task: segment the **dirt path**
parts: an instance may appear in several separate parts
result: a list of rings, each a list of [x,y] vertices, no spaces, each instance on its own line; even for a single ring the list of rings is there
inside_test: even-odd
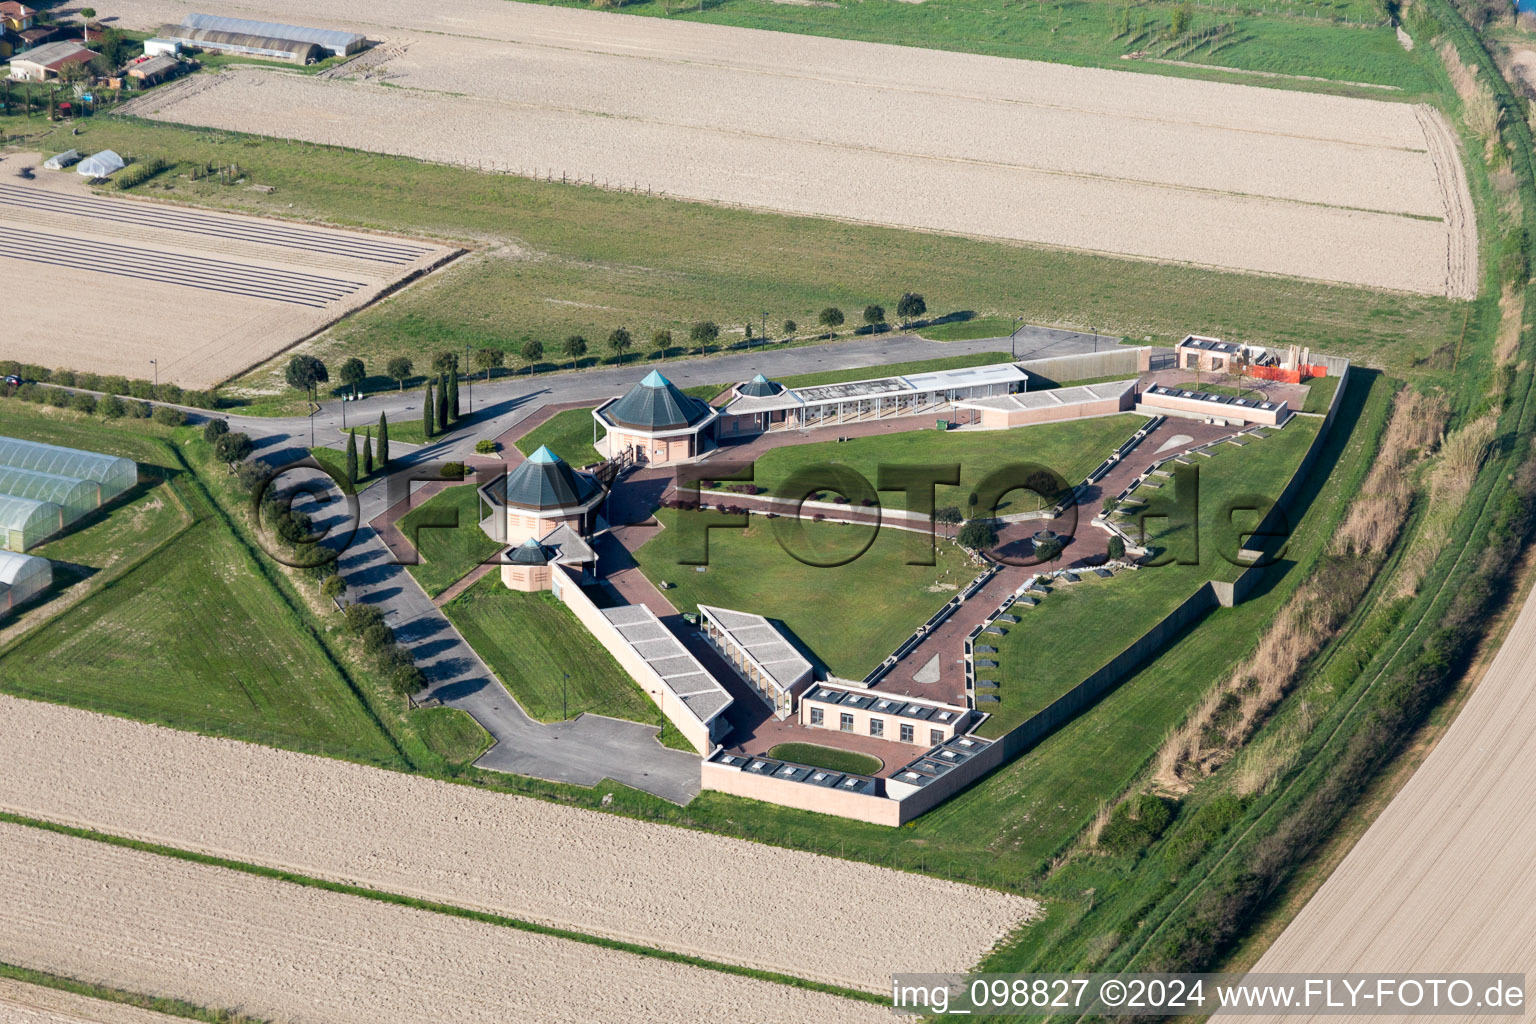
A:
[[[8,867],[0,878],[0,960],[126,989],[298,1024],[379,1024],[383,1022],[556,1022],[613,1024],[723,1020],[810,1024],[891,1020],[882,1006],[587,944],[341,894],[19,826],[0,824],[0,858]],[[110,1024],[141,1024],[109,1017]]]
[[[1509,971],[1536,974],[1536,812],[1536,670],[1536,602],[1528,600],[1482,681],[1433,752],[1253,970],[1267,972]]]

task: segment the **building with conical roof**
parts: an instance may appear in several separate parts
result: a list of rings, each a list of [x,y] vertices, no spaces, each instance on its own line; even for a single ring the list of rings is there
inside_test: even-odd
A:
[[[711,405],[684,393],[659,372],[654,370],[621,397],[608,401],[594,410],[593,415],[607,432],[600,445],[612,459],[627,455],[636,462],[658,464],[681,462],[704,453],[714,444],[714,425],[719,414]]]
[[[511,549],[503,556],[503,581],[513,589],[540,590],[549,588],[551,563],[585,567],[595,561],[595,554],[585,539],[598,529],[599,509],[607,491],[594,475],[575,469],[544,445],[505,476],[481,487],[480,492],[493,509],[491,519],[482,525],[493,539],[509,544]]]

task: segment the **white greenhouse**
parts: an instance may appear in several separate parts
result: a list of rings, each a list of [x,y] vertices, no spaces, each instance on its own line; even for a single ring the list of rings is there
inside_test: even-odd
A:
[[[59,531],[64,526],[64,514],[61,507],[51,502],[0,495],[0,548],[14,552],[23,552]]]
[[[0,496],[18,497],[50,502],[62,507],[66,525],[75,522],[101,505],[101,486],[96,481],[0,465]]]
[[[6,614],[48,589],[52,581],[52,566],[48,559],[0,550],[0,617]]]
[[[137,482],[137,465],[130,459],[10,437],[0,436],[0,467],[9,467],[94,482],[100,486],[97,504],[103,504],[134,487]]]

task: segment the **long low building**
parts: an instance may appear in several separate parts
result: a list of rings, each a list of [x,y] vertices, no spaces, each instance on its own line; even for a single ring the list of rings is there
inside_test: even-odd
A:
[[[1138,386],[1136,378],[1121,381],[1030,392],[1024,392],[973,399],[960,399],[954,403],[957,408],[974,411],[979,415],[979,425],[988,428],[1008,428],[1032,424],[1112,414],[1134,409]]]
[[[52,564],[48,559],[7,551],[0,551],[0,617],[5,615],[47,590],[52,582]]]
[[[812,663],[764,616],[699,604],[701,630],[747,682],[774,710],[775,717],[783,721],[796,711],[796,696],[811,683],[813,675]]]
[[[1154,414],[1215,421],[1232,425],[1281,425],[1289,419],[1291,412],[1286,401],[1261,400],[1155,385],[1143,392],[1137,405],[1138,410]]]
[[[178,28],[199,31],[210,31],[289,40],[316,46],[327,56],[340,56],[358,52],[366,46],[366,36],[359,33],[204,14],[187,14]],[[162,31],[159,38],[177,38]]]

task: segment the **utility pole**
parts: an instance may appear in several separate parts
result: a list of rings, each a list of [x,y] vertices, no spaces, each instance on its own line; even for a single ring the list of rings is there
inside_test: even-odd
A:
[[[567,697],[567,691],[569,676],[567,671],[564,675],[562,685],[562,720],[568,720]]]
[[[153,368],[154,378],[154,385],[157,392],[158,390],[158,365],[156,359],[151,359],[150,361]]]

